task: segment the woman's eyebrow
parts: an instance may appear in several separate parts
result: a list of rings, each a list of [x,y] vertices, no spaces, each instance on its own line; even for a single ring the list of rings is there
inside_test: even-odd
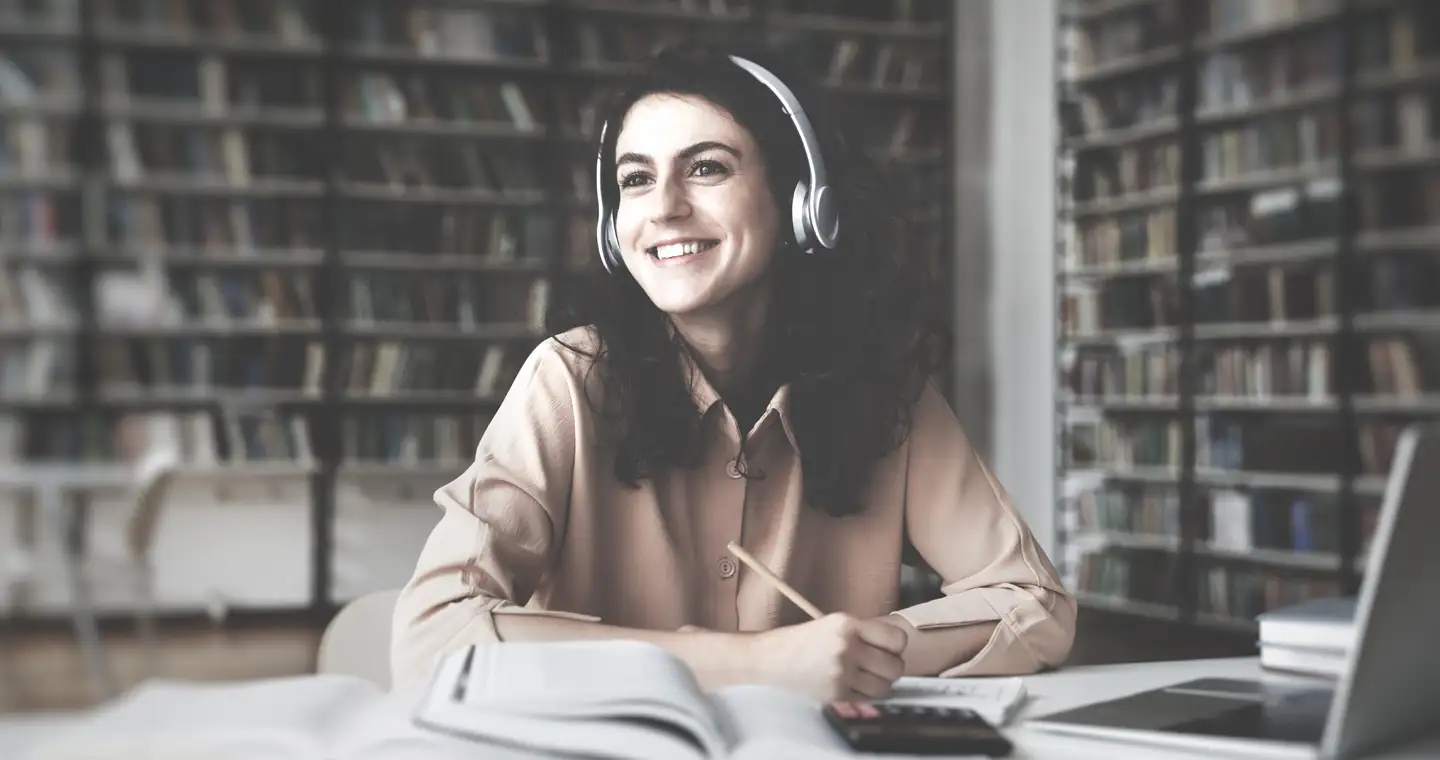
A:
[[[737,159],[741,158],[741,152],[737,149],[720,141],[701,141],[689,146],[678,153],[677,158],[681,160],[685,160],[703,152],[714,149],[722,150],[731,154]],[[654,161],[650,156],[635,152],[627,152],[618,157],[616,162],[616,166],[628,163],[635,163],[647,166],[654,166]]]

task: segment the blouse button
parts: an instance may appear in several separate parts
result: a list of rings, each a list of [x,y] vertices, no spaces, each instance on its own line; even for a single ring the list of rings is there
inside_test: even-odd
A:
[[[727,556],[720,558],[717,564],[717,569],[721,578],[728,579],[733,577],[736,572],[737,567],[733,559]]]
[[[727,462],[726,469],[727,475],[735,480],[742,476],[738,465],[738,457],[737,459],[733,459]]]

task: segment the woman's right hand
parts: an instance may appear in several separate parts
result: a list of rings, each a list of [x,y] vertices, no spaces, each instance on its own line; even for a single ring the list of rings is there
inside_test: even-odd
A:
[[[818,620],[754,634],[749,639],[742,655],[746,669],[754,673],[749,680],[784,687],[821,701],[882,698],[888,695],[894,682],[904,673],[903,655],[909,638],[903,629],[879,619],[859,619],[843,614],[830,614]]]

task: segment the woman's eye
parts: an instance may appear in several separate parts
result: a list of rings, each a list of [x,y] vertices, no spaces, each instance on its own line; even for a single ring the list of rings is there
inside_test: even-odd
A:
[[[635,171],[622,176],[619,182],[619,187],[622,189],[638,186],[643,183],[645,176],[643,172]]]
[[[694,164],[691,172],[697,176],[705,177],[710,176],[718,176],[725,173],[726,170],[723,164],[712,160],[702,160]]]

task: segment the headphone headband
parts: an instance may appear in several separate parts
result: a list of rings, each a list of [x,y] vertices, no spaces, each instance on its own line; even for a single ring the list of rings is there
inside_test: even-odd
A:
[[[730,60],[763,84],[776,96],[795,128],[806,156],[810,181],[799,181],[792,197],[791,211],[793,239],[798,248],[813,253],[816,247],[834,249],[839,231],[839,220],[832,189],[826,183],[826,171],[816,135],[802,107],[793,93],[782,81],[767,69],[747,59],[731,55]],[[602,123],[597,151],[596,196],[599,214],[597,222],[597,242],[602,262],[607,272],[613,273],[623,266],[619,244],[614,225],[614,209],[607,208],[605,200],[604,151],[608,123]]]

